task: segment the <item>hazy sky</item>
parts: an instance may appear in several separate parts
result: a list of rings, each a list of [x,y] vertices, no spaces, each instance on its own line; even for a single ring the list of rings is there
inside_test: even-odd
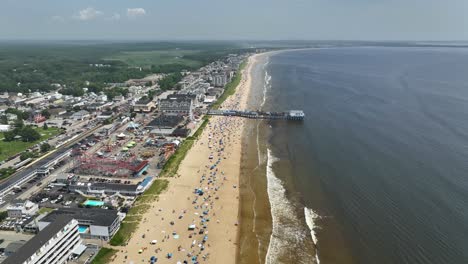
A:
[[[201,39],[258,39],[365,40],[468,40],[468,0],[0,0],[0,39]]]

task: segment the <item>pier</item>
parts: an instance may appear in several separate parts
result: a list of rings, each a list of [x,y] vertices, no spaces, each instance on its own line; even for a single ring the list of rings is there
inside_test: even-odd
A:
[[[227,116],[235,116],[247,118],[252,119],[256,119],[279,120],[285,120],[302,121],[305,116],[304,112],[301,110],[292,110],[284,112],[273,112],[253,111],[249,111],[227,110],[212,110],[212,109],[207,112],[208,115]]]

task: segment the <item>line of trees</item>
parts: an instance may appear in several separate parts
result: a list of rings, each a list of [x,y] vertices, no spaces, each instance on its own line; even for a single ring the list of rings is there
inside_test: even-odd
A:
[[[159,80],[158,83],[162,91],[163,90],[167,90],[171,89],[175,87],[177,83],[181,81],[183,77],[181,73],[179,72],[175,72],[177,73],[170,74]]]
[[[24,142],[30,142],[35,141],[40,139],[41,135],[35,129],[30,126],[24,126],[22,127],[17,127],[11,131],[4,132],[4,141],[10,142],[19,139],[23,141]],[[17,138],[17,136],[20,136],[20,138]]]

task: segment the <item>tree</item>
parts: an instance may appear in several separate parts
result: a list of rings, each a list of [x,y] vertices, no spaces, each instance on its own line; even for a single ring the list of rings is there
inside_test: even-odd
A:
[[[8,124],[8,119],[6,115],[2,115],[1,117],[0,115],[0,124]]]
[[[8,132],[4,132],[4,141],[10,142],[8,141],[13,141],[15,136],[16,136],[16,133],[13,131],[6,131]]]
[[[8,212],[7,211],[3,211],[1,212],[0,213],[0,222],[4,221],[8,216]]]
[[[148,93],[148,98],[153,99],[154,98],[155,92],[154,90],[150,90]]]
[[[42,144],[40,147],[40,151],[43,153],[47,152],[52,148],[50,144],[46,143]]]
[[[44,123],[43,128],[44,130],[48,130],[48,126],[47,123]]]
[[[29,142],[39,140],[41,136],[38,132],[31,127],[28,126],[21,129],[18,134],[19,135],[21,136],[23,141],[25,142]]]
[[[160,87],[163,91],[171,89],[180,81],[181,81],[183,77],[181,73],[179,72],[175,72],[177,73],[170,74],[159,80],[158,83]]]
[[[20,155],[20,160],[23,161],[29,158],[33,158],[35,156],[33,152],[26,151],[24,152]]]
[[[42,115],[47,119],[49,119],[51,115],[49,111],[46,109],[45,109],[41,111],[41,115]]]
[[[24,123],[23,120],[18,118],[19,119],[15,120],[14,125],[16,128],[22,128],[24,127]]]
[[[19,110],[15,108],[9,108],[5,110],[5,113],[15,114],[16,115],[18,119],[27,120],[29,118],[30,114],[29,112]]]
[[[71,96],[79,97],[84,95],[84,90],[81,88],[65,88],[61,90],[60,89],[60,93],[66,95],[73,95]]]

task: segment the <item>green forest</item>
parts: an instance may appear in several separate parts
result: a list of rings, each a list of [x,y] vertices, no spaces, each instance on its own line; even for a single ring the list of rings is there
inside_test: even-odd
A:
[[[175,73],[184,70],[192,70],[225,56],[230,53],[243,52],[237,44],[221,42],[205,43],[180,43],[161,42],[157,43],[18,43],[0,43],[0,92],[18,92],[49,91],[55,89],[51,84],[59,83],[67,87],[63,89],[66,94],[79,94],[78,89],[85,87],[85,82],[89,81],[98,90],[102,89],[107,83],[121,83],[129,79],[142,78],[151,73]],[[167,86],[180,76],[171,74],[164,85]]]

